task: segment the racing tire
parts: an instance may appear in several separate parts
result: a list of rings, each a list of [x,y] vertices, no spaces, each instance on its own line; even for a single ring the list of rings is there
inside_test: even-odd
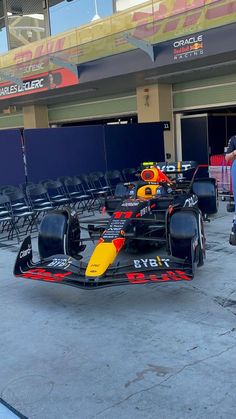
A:
[[[229,212],[235,212],[235,204],[232,203],[228,203],[226,207],[228,213]]]
[[[198,206],[204,215],[205,214],[209,214],[209,215],[217,213],[219,204],[218,195],[218,191],[216,183],[216,180],[213,178],[207,178],[205,179],[198,179],[193,182],[192,189],[193,193],[197,195],[198,199]]]
[[[180,211],[175,212],[170,218],[169,231],[169,237],[170,251],[172,256],[177,258],[193,260],[193,253],[193,242],[195,239],[199,242],[199,229],[197,215],[194,211]],[[200,260],[200,254],[198,259]]]
[[[72,216],[70,210],[64,209],[66,210],[58,210],[52,211],[45,215],[42,220],[39,228],[38,241],[38,248],[41,261],[42,260],[54,255],[63,254],[71,256],[76,257],[80,251],[84,249],[84,246],[81,245],[80,236],[80,231],[79,222],[76,216]]]

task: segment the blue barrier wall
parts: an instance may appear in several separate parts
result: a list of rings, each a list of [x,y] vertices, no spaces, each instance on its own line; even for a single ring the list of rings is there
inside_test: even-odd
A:
[[[28,181],[37,182],[44,179],[55,179],[60,176],[72,176],[93,171],[106,171],[104,143],[104,131],[103,126],[82,126],[80,127],[73,127],[42,129],[32,129],[24,131],[25,143],[25,147],[27,162]]]
[[[94,171],[102,171],[132,167],[138,167],[144,160],[164,161],[163,123],[146,123],[144,124],[110,125],[97,125],[42,129],[32,129],[24,131],[25,143],[25,147],[27,162],[28,181],[37,182],[44,179],[55,179],[60,176],[71,176]]]
[[[104,127],[105,131],[106,156],[107,164],[107,170],[120,169],[140,166],[140,163],[146,161],[165,161],[164,152],[163,123],[143,123],[141,124],[113,125],[107,125]]]
[[[1,158],[0,171],[0,185],[17,185],[25,182],[25,175],[23,155],[21,139],[21,134],[20,130],[2,130],[0,133],[0,154]]]

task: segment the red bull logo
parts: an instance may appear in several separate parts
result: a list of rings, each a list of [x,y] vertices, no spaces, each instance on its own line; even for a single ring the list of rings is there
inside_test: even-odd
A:
[[[190,45],[190,50],[198,50],[203,48],[203,43],[197,42],[192,45]]]
[[[174,49],[173,50],[174,60],[181,60],[191,58],[204,53],[203,36],[204,35],[196,35],[198,36],[193,35],[193,36],[188,37],[177,40],[174,41],[173,45]]]

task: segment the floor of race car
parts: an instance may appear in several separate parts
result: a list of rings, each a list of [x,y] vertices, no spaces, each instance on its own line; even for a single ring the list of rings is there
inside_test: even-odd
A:
[[[1,363],[0,384],[1,398],[30,419],[167,419],[231,419],[235,418],[236,404],[235,392],[236,388],[236,265],[235,261],[236,247],[229,246],[228,239],[231,226],[232,215],[225,212],[226,203],[221,202],[219,212],[213,221],[205,224],[207,240],[207,258],[203,267],[197,270],[194,280],[190,282],[122,286],[91,291],[13,277],[12,269],[19,246],[10,242],[8,247],[1,245],[0,254],[0,302],[1,336],[0,355]],[[36,238],[32,242],[36,251]]]

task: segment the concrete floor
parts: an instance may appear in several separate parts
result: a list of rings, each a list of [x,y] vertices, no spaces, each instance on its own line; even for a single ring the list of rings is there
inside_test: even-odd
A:
[[[221,203],[222,208],[216,218],[210,223],[206,223],[207,247],[207,259],[204,266],[198,270],[192,283],[155,284],[128,286],[92,291],[81,290],[54,284],[13,278],[12,271],[18,245],[0,249],[0,317],[1,321],[0,370],[0,397],[29,418],[46,419],[132,419],[193,419],[234,419],[236,414],[236,248],[228,244],[232,215],[225,212],[225,204]]]

